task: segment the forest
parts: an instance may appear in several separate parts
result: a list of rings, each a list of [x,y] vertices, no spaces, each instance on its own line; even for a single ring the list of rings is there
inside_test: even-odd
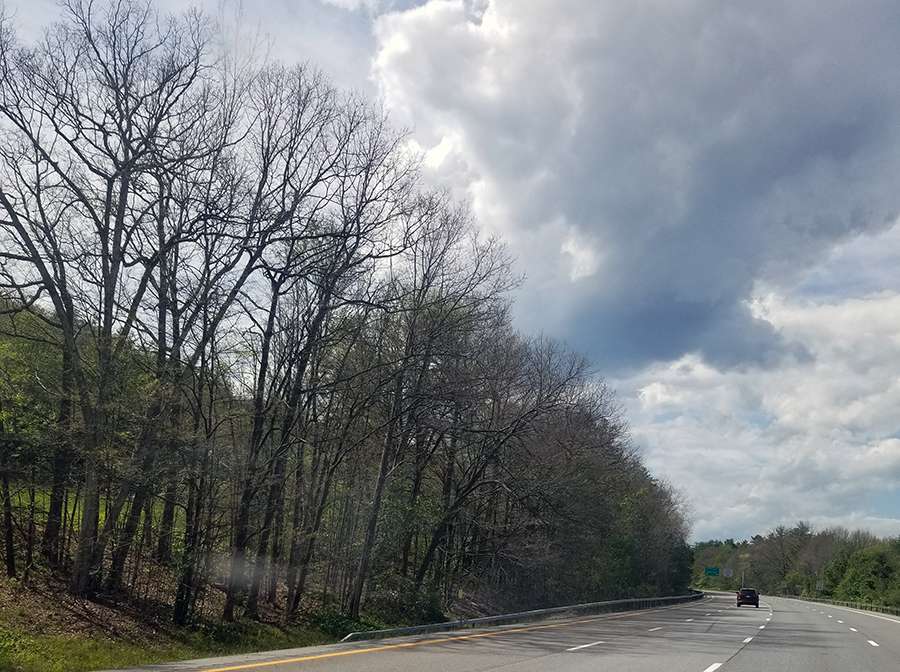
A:
[[[900,607],[900,538],[883,539],[863,530],[852,531],[838,527],[816,531],[807,523],[801,521],[792,527],[778,526],[765,535],[755,535],[749,541],[713,540],[696,544],[693,577],[694,585],[710,589],[733,590],[741,587],[742,577],[746,586],[758,588],[763,594],[823,598],[896,607]],[[733,570],[732,578],[704,576],[705,567],[729,568]]]
[[[369,624],[435,621],[451,613],[476,613],[685,591],[692,575],[687,523],[678,494],[645,469],[612,392],[583,357],[550,338],[517,332],[512,317],[513,295],[521,280],[501,240],[485,237],[467,207],[422,180],[415,151],[377,103],[334,87],[313,64],[283,64],[261,57],[237,31],[197,12],[162,16],[151,3],[66,1],[63,20],[34,42],[21,41],[9,16],[0,26],[0,464],[4,571],[10,582],[51,587],[82,599],[138,604],[177,624],[334,618],[344,631]]]

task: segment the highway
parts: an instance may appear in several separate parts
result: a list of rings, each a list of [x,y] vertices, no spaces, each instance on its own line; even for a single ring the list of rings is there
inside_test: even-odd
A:
[[[141,672],[239,672],[483,672],[496,669],[505,672],[584,672],[602,670],[621,672],[747,672],[762,670],[801,672],[877,672],[900,671],[900,619],[840,608],[764,596],[759,607],[736,607],[731,595],[707,595],[702,600],[658,609],[539,622],[488,629],[307,648],[144,667]]]

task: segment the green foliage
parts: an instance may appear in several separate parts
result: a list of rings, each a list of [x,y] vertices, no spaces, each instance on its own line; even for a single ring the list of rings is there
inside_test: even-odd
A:
[[[813,532],[807,524],[800,523],[791,528],[777,527],[766,535],[756,535],[750,541],[716,540],[698,543],[694,547],[693,585],[699,588],[718,590],[734,590],[740,587],[741,576],[745,577],[746,585],[756,587],[765,593],[786,594],[808,597],[830,597],[838,600],[890,605],[900,605],[900,539],[886,542],[864,532],[850,532],[840,528]],[[704,567],[733,568],[734,576],[730,578],[705,576]]]
[[[731,591],[740,588],[742,575],[746,576],[749,566],[748,544],[746,542],[736,543],[732,538],[724,541],[710,541],[697,543],[693,549],[693,564],[691,582],[693,586],[702,589]],[[730,577],[726,577],[723,570],[718,576],[706,576],[704,571],[706,567],[718,567],[722,570],[726,568],[731,568],[734,574]]]
[[[892,545],[882,544],[858,551],[850,557],[843,578],[835,590],[835,599],[873,603],[896,604],[900,602],[887,602],[897,598],[900,591],[900,555]]]
[[[823,573],[823,593],[827,595],[833,595],[838,586],[847,572],[850,559],[853,552],[850,548],[844,547],[840,549],[826,566]]]
[[[371,618],[354,619],[331,607],[317,610],[308,615],[309,622],[322,632],[332,638],[339,639],[351,632],[374,630],[384,628],[388,626]]]
[[[413,580],[393,572],[385,572],[372,578],[370,593],[366,603],[366,613],[387,623],[402,625],[443,622],[447,620],[442,611],[439,596],[431,591],[416,591]]]
[[[801,595],[809,593],[808,579],[799,570],[791,570],[785,577],[783,583],[783,592],[794,595]]]
[[[20,334],[19,339],[0,334],[0,428],[3,434],[0,438],[10,447],[14,446],[19,450],[35,450],[38,446],[51,442],[56,413],[56,396],[58,392],[60,373],[60,359],[58,349],[52,340],[53,335],[45,333],[35,317],[28,314],[21,314],[14,318],[10,316],[0,316],[0,333],[14,332]]]

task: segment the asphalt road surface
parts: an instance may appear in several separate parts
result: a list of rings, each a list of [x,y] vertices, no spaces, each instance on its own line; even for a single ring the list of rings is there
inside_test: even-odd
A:
[[[144,667],[140,671],[215,672],[482,672],[498,670],[505,672],[594,672],[598,670],[623,672],[756,672],[760,670],[795,672],[900,672],[900,619],[787,599],[762,597],[760,607],[736,607],[732,596],[710,595],[699,601],[659,609],[565,619],[474,631],[470,630],[377,641],[325,646]]]

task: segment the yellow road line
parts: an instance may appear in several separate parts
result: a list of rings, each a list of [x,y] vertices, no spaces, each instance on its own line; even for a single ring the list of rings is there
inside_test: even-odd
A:
[[[629,612],[610,616],[598,616],[587,619],[550,624],[513,628],[503,630],[418,641],[385,645],[363,649],[357,649],[324,653],[305,656],[207,669],[201,672],[231,672],[304,662],[323,659],[414,647],[439,643],[497,636],[513,633],[567,626],[591,622],[599,620],[608,620],[660,610],[656,608]]]

